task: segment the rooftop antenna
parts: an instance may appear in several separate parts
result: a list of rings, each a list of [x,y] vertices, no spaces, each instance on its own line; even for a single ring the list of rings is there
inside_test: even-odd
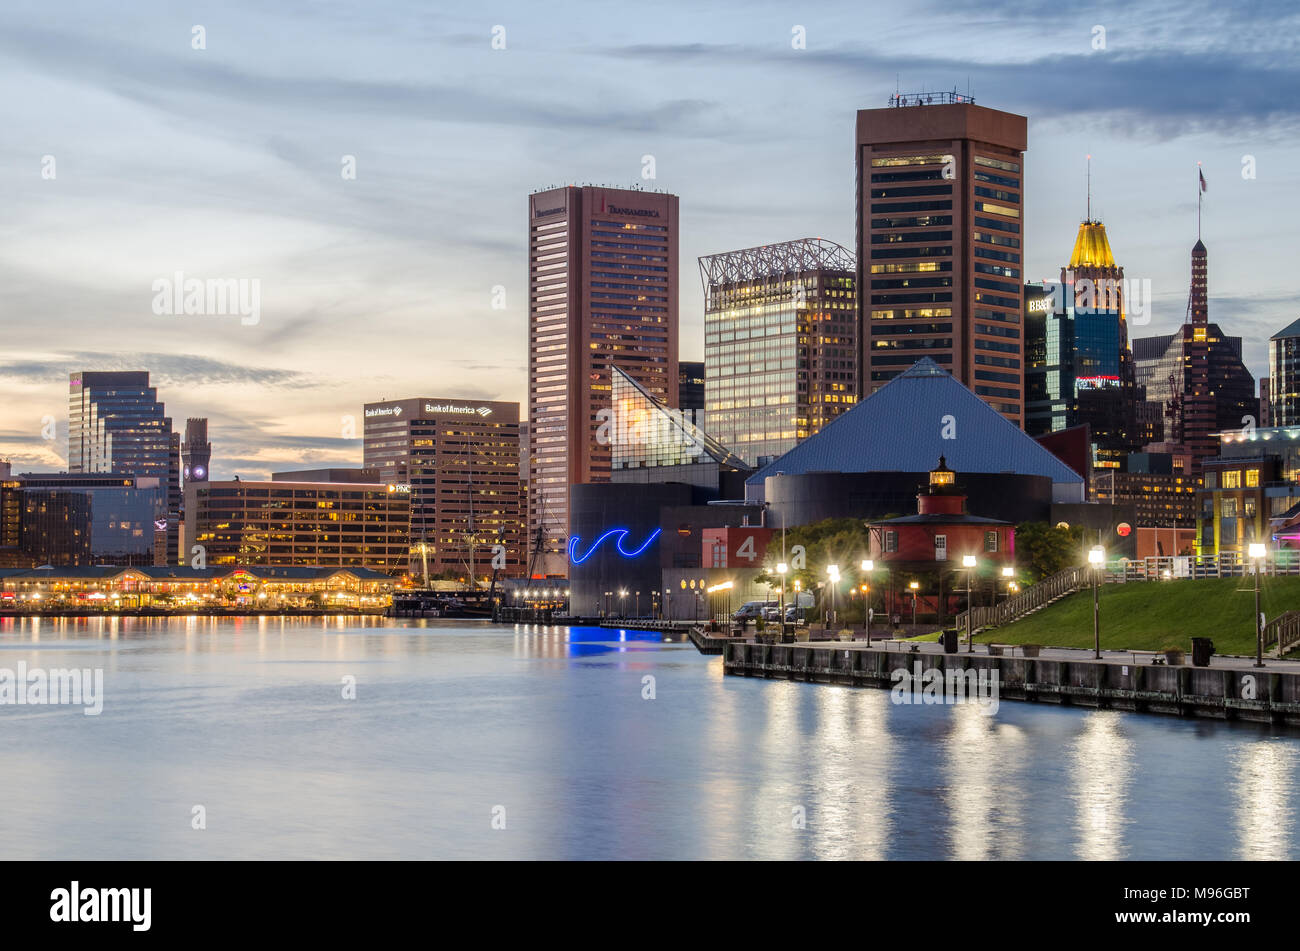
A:
[[[1091,156],[1089,153],[1086,157],[1087,161],[1086,168],[1087,209],[1087,219],[1090,223],[1092,219],[1091,212],[1090,169]]]

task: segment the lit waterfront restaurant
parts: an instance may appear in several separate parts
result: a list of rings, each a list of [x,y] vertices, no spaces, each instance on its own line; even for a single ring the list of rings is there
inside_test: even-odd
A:
[[[366,568],[254,567],[125,567],[121,566],[47,567],[0,570],[0,599],[5,607],[53,608],[68,607],[172,608],[193,605],[271,609],[305,607],[385,608],[398,581],[383,573]]]

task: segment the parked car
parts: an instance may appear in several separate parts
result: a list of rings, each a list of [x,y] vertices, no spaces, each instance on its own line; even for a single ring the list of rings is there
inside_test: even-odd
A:
[[[732,615],[733,620],[743,624],[751,620],[755,620],[761,617],[766,617],[766,609],[778,607],[778,602],[751,601],[743,604]]]

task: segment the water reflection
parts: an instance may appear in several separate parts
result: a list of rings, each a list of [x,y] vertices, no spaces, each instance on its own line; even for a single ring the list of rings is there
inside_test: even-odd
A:
[[[1127,825],[1128,791],[1131,782],[1134,758],[1132,744],[1125,732],[1125,714],[1113,711],[1095,711],[1086,715],[1085,725],[1070,754],[1072,759],[1071,782],[1078,839],[1076,857],[1088,860],[1111,861],[1128,857],[1124,839]]]
[[[186,617],[0,620],[0,665],[72,663],[105,667],[105,712],[95,719],[70,709],[0,707],[0,758],[23,783],[0,784],[0,827],[8,858],[785,858],[916,859],[1288,858],[1300,854],[1296,812],[1298,731],[1008,702],[991,718],[972,705],[894,705],[888,691],[723,676],[721,660],[648,632],[416,620]],[[199,788],[217,813],[240,818],[194,838],[183,820]],[[488,819],[494,804],[509,807],[509,834],[492,832]],[[344,675],[357,677],[357,700],[341,697]],[[655,676],[653,700],[644,692],[645,675]]]
[[[1296,794],[1296,762],[1294,745],[1279,739],[1261,740],[1248,745],[1234,756],[1233,769],[1236,831],[1239,838],[1237,858],[1257,860],[1284,860],[1294,857],[1294,808],[1291,802]]]
[[[968,703],[945,707],[950,723],[946,744],[948,779],[946,800],[950,817],[951,857],[960,860],[1018,859],[1023,857],[1022,821],[1024,797],[1018,783],[1018,775],[1025,765],[1025,736],[1019,728],[999,723],[996,717],[985,715],[977,705]]]

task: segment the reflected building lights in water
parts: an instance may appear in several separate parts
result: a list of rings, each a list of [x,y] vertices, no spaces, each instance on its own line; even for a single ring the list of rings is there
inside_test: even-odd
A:
[[[964,861],[1014,860],[1022,857],[1024,845],[1019,804],[1023,799],[1018,775],[1025,766],[1024,732],[1016,727],[1000,723],[995,716],[986,715],[977,704],[967,703],[944,707],[952,715],[946,741],[948,779],[945,793],[953,859]]]
[[[1294,819],[1292,800],[1296,793],[1296,762],[1294,745],[1282,739],[1261,739],[1239,751],[1234,758],[1233,800],[1238,841],[1237,858],[1244,860],[1286,860],[1296,857],[1290,851]]]
[[[789,768],[789,763],[811,744],[811,739],[801,725],[799,716],[800,696],[807,688],[793,683],[754,683],[761,692],[759,721],[760,731],[753,745],[762,761],[782,765],[778,768],[763,771],[755,784],[746,790],[746,798],[742,798],[740,808],[749,818],[748,839],[754,843],[754,858],[771,860],[787,860],[800,857],[806,831],[794,829],[795,807],[803,807],[805,821],[810,821],[812,811],[804,784],[798,781]]]
[[[1072,752],[1070,773],[1077,835],[1076,857],[1084,860],[1113,861],[1125,858],[1127,851],[1124,839],[1127,825],[1128,793],[1132,781],[1133,765],[1132,742],[1126,734],[1123,717],[1132,715],[1114,711],[1098,711],[1089,714]]]
[[[813,765],[809,770],[817,801],[809,807],[808,829],[813,857],[821,859],[879,860],[887,858],[892,820],[891,800],[892,742],[886,723],[888,693],[837,687],[818,690],[815,705],[817,721],[809,757]]]

